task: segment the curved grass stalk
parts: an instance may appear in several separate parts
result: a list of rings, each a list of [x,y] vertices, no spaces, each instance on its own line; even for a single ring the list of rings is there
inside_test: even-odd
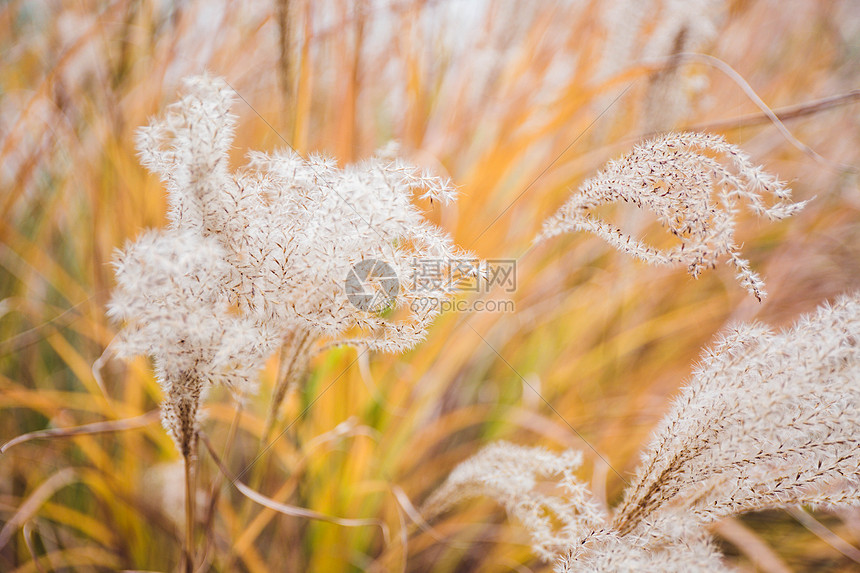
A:
[[[11,448],[22,443],[37,439],[50,438],[61,438],[131,430],[147,426],[159,419],[159,410],[155,409],[139,416],[120,420],[99,422],[68,428],[56,428],[36,431],[21,435],[0,445],[0,454],[4,454]]]
[[[385,544],[390,544],[390,531],[386,523],[379,519],[363,518],[343,518],[330,515],[300,507],[281,503],[256,491],[234,477],[221,460],[205,433],[199,431],[199,437],[219,469],[237,490],[251,500],[265,507],[286,515],[322,521],[348,527],[355,527],[378,526],[382,532]]]

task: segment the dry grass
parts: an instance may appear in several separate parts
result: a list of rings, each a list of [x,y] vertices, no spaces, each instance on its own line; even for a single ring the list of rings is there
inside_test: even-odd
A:
[[[101,371],[103,390],[91,368],[114,335],[104,313],[112,282],[111,251],[142,230],[164,224],[165,193],[134,156],[133,131],[174,98],[180,77],[207,69],[226,78],[242,97],[234,157],[238,163],[245,150],[281,148],[280,135],[301,152],[328,151],[344,162],[365,156],[394,136],[414,160],[451,176],[462,192],[456,207],[423,206],[463,246],[486,258],[515,258],[526,252],[541,223],[596,169],[654,128],[654,96],[667,82],[653,66],[636,64],[602,78],[598,65],[612,38],[596,25],[600,5],[500,4],[470,20],[451,2],[348,3],[344,2],[218,3],[80,2],[73,5],[12,0],[0,7],[0,382],[0,442],[31,431],[130,418],[155,408],[161,393],[146,362],[108,362]],[[437,320],[426,342],[405,356],[373,355],[356,363],[353,349],[334,350],[316,360],[307,386],[282,407],[283,434],[243,478],[272,499],[334,516],[383,520],[393,533],[388,544],[378,527],[349,527],[285,516],[251,503],[223,481],[213,461],[201,452],[198,536],[208,566],[217,571],[397,571],[498,571],[541,567],[530,554],[527,536],[490,503],[475,503],[433,522],[433,531],[424,531],[404,517],[397,487],[417,504],[461,461],[492,439],[590,451],[561,415],[625,477],[636,467],[639,450],[703,347],[727,321],[759,318],[777,326],[860,284],[860,196],[857,173],[833,165],[860,165],[860,126],[856,102],[795,116],[785,125],[829,164],[793,146],[770,123],[724,121],[759,111],[736,83],[714,68],[693,62],[680,70],[704,83],[686,117],[661,120],[678,126],[710,124],[792,186],[796,200],[816,199],[791,220],[764,225],[745,215],[736,238],[771,295],[762,305],[736,286],[731,271],[718,268],[693,281],[682,270],[648,268],[581,234],[560,237],[529,252],[519,263],[515,314],[446,314]],[[0,531],[0,571],[171,569],[179,563],[183,536],[170,474],[179,457],[166,433],[154,423],[126,431],[23,442],[0,457]],[[717,37],[698,48],[729,63],[774,109],[856,90],[860,71],[860,11],[854,2],[730,1]],[[858,565],[785,513],[745,517],[742,525],[761,538],[751,543],[727,525],[724,550],[742,569],[774,562],[795,571],[850,571]],[[257,449],[278,364],[272,361],[230,440],[235,408],[226,392],[211,396],[204,430],[234,474],[250,464]],[[585,460],[580,474],[614,502],[624,486],[620,477],[593,458]],[[857,513],[815,517],[848,543],[860,544]],[[609,214],[623,227],[646,237],[653,227],[628,211]],[[556,414],[523,382],[521,375],[554,407]],[[352,417],[355,425],[329,432]],[[647,39],[653,23],[637,32]]]

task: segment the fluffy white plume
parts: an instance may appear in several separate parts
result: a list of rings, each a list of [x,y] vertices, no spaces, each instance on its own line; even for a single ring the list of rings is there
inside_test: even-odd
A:
[[[313,340],[323,337],[342,343],[359,344],[382,351],[401,352],[421,341],[442,300],[452,296],[458,276],[456,271],[419,284],[412,280],[420,260],[437,260],[444,269],[475,267],[473,257],[455,247],[447,234],[427,222],[412,200],[415,195],[447,203],[456,196],[451,181],[425,173],[395,157],[398,149],[390,146],[371,159],[340,169],[333,159],[315,155],[306,160],[291,150],[269,154],[250,152],[248,165],[233,174],[228,167],[228,152],[232,143],[235,119],[229,112],[234,94],[222,80],[203,76],[186,80],[186,95],[169,107],[164,118],[139,131],[138,144],[144,164],[166,182],[171,202],[170,217],[174,228],[199,230],[206,236],[215,237],[223,248],[232,273],[222,286],[237,302],[241,311],[289,334],[308,332]],[[381,260],[399,281],[390,304],[410,311],[402,321],[382,318],[379,307],[359,308],[345,293],[344,283],[353,266],[363,260]],[[358,339],[347,334],[356,328],[365,334]],[[412,305],[417,299],[430,304]]]
[[[726,570],[704,527],[725,516],[804,504],[840,507],[860,504],[860,354],[860,293],[842,298],[799,320],[794,327],[778,333],[757,325],[739,327],[729,331],[715,347],[706,351],[704,360],[659,427],[636,476],[611,520],[604,519],[581,485],[570,490],[576,494],[563,499],[534,491],[536,475],[564,474],[564,484],[577,484],[572,472],[580,461],[571,451],[558,455],[503,443],[490,446],[454,470],[448,480],[430,499],[427,512],[432,516],[467,496],[488,495],[497,499],[532,532],[535,552],[545,559],[556,559],[556,572],[632,572],[636,571],[707,572]],[[547,508],[565,524],[561,534],[552,528]]]
[[[428,518],[445,511],[462,500],[479,496],[489,496],[502,504],[510,515],[518,519],[531,532],[535,553],[548,560],[606,519],[598,505],[592,502],[586,489],[573,474],[582,462],[582,453],[570,450],[558,455],[542,448],[521,447],[507,442],[497,442],[486,447],[473,457],[459,465],[425,504],[423,511]],[[534,490],[540,477],[546,479],[560,477],[560,484],[567,494],[565,499]],[[556,522],[561,523],[561,527],[555,527]]]
[[[603,170],[583,184],[578,192],[553,216],[546,221],[536,242],[567,232],[586,231],[599,236],[615,248],[655,265],[686,265],[689,273],[696,278],[705,268],[715,267],[719,257],[727,256],[736,269],[738,281],[760,300],[766,296],[763,282],[742,257],[734,240],[736,206],[737,200],[745,200],[752,211],[771,220],[778,220],[792,215],[804,207],[805,203],[791,203],[789,189],[777,179],[752,164],[745,153],[719,136],[701,133],[670,133],[635,146],[632,152],[617,160],[610,161]],[[667,228],[680,241],[676,247],[658,250],[626,234],[618,227],[594,216],[595,208],[620,201],[653,211],[661,225]],[[776,199],[770,207],[764,202],[769,195]]]
[[[396,158],[397,148],[390,146],[371,159],[340,169],[332,159],[316,156],[305,159],[291,151],[268,154],[250,152],[248,165],[236,172],[230,171],[228,153],[232,145],[236,118],[230,113],[234,92],[223,80],[205,76],[186,79],[184,97],[168,107],[164,116],[139,131],[137,143],[143,164],[167,184],[170,228],[162,233],[147,233],[126,249],[117,262],[117,286],[109,313],[125,325],[114,346],[122,356],[152,355],[167,396],[163,409],[166,424],[186,452],[196,430],[199,403],[209,383],[223,383],[234,388],[252,389],[261,361],[282,345],[281,370],[271,405],[270,421],[289,388],[300,382],[317,343],[352,344],[389,352],[402,352],[421,341],[444,300],[452,296],[464,275],[474,274],[478,262],[455,246],[448,235],[428,222],[413,202],[414,195],[445,203],[454,199],[455,190],[449,180],[424,173]],[[438,271],[432,276],[417,276],[430,260]],[[366,291],[369,283],[383,290]]]
[[[615,526],[622,532],[634,531],[645,517],[681,510],[703,524],[731,514],[803,504],[841,505],[860,502],[860,365],[860,296],[845,297],[798,321],[794,327],[778,334],[756,324],[732,329],[706,356],[657,432],[633,487],[615,516]]]
[[[220,285],[229,272],[222,250],[213,239],[202,237],[193,231],[165,231],[148,231],[118,253],[115,261],[117,284],[108,308],[108,315],[123,326],[111,346],[120,357],[142,355],[153,356],[159,381],[165,392],[162,414],[165,425],[183,452],[192,447],[198,421],[200,401],[210,384],[224,384],[238,393],[255,390],[257,372],[280,340],[270,329],[234,312]]]

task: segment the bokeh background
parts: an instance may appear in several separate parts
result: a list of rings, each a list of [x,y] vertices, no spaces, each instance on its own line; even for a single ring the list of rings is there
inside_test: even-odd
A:
[[[199,539],[204,571],[548,571],[529,551],[527,533],[490,501],[467,503],[422,529],[410,519],[406,497],[417,507],[457,464],[490,440],[584,450],[587,461],[580,475],[609,507],[619,499],[624,481],[591,450],[599,451],[620,475],[631,475],[641,447],[704,347],[731,321],[762,320],[779,327],[841,293],[860,287],[860,1],[764,0],[501,2],[455,0],[77,1],[5,0],[0,12],[0,443],[27,432],[138,416],[156,408],[161,394],[147,361],[102,360],[97,379],[92,368],[115,333],[103,314],[112,284],[111,252],[145,228],[165,225],[165,191],[137,162],[133,132],[175,99],[182,77],[207,71],[225,77],[241,97],[233,163],[240,166],[246,150],[292,146],[301,153],[324,152],[346,165],[395,138],[409,160],[455,180],[461,195],[454,206],[426,205],[427,216],[484,259],[518,259],[516,292],[492,295],[514,300],[516,312],[446,313],[436,322],[426,342],[405,356],[369,355],[350,366],[356,351],[340,348],[315,359],[308,382],[282,408],[282,435],[245,477],[270,498],[337,516],[377,518],[392,530],[389,540],[375,527],[350,528],[278,514],[251,503],[223,481],[209,458],[201,453]],[[761,305],[736,284],[730,268],[718,268],[693,281],[682,269],[648,268],[587,235],[564,236],[528,250],[541,225],[590,174],[650,133],[680,127],[718,131],[792,186],[796,199],[814,199],[799,216],[774,225],[741,215],[738,238],[771,294]],[[182,462],[155,417],[151,423],[124,432],[28,441],[0,455],[0,571],[171,571],[181,558]],[[812,513],[806,518],[774,511],[726,521],[713,529],[728,559],[743,571],[857,571],[860,512]],[[277,361],[262,373],[262,389],[245,410],[225,462],[237,474],[257,452]],[[736,71],[817,157],[775,128],[739,83],[713,62],[674,56],[678,51],[711,54]],[[236,411],[228,393],[216,392],[209,401],[205,431],[223,449]],[[608,210],[622,227],[659,244],[662,232],[645,213]]]

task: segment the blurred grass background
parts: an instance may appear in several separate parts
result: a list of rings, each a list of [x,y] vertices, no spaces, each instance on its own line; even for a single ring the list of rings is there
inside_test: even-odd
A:
[[[786,120],[793,134],[830,161],[855,166],[853,171],[815,160],[787,142],[770,123],[745,116],[760,112],[737,85],[717,70],[695,62],[673,71],[687,106],[658,96],[666,72],[637,62],[636,48],[610,73],[604,62],[622,40],[641,47],[672,12],[670,3],[655,2],[640,28],[601,16],[609,2],[526,2],[283,0],[271,2],[5,1],[0,14],[0,442],[34,430],[133,417],[156,408],[160,392],[146,361],[105,364],[102,391],[91,370],[114,334],[103,312],[112,285],[111,252],[145,228],[165,224],[165,192],[136,161],[133,132],[175,98],[180,78],[206,70],[225,77],[241,96],[234,164],[239,165],[246,150],[281,148],[284,139],[301,152],[322,151],[347,164],[395,138],[413,161],[452,177],[462,190],[456,206],[427,205],[428,216],[484,259],[516,258],[526,252],[540,225],[588,175],[650,130],[712,125],[793,186],[796,199],[816,198],[798,217],[775,225],[744,217],[739,230],[745,253],[767,282],[771,296],[761,305],[737,286],[729,269],[719,268],[694,281],[680,269],[654,269],[628,259],[590,236],[561,236],[519,259],[515,313],[445,314],[436,322],[427,342],[405,356],[372,355],[353,364],[355,350],[337,350],[318,358],[306,386],[282,410],[284,435],[251,469],[261,492],[280,501],[339,516],[380,518],[394,533],[387,544],[377,527],[351,528],[287,517],[253,505],[223,482],[211,515],[205,514],[217,469],[202,453],[200,543],[207,548],[201,571],[548,571],[530,555],[527,535],[489,501],[468,504],[421,530],[404,517],[394,485],[418,505],[457,463],[494,438],[583,451],[589,460],[582,475],[610,506],[625,485],[564,422],[568,422],[625,477],[635,469],[640,449],[701,350],[728,321],[760,319],[779,326],[840,293],[860,287],[860,117],[855,98]],[[158,423],[132,431],[25,443],[0,456],[0,571],[172,570],[181,556],[182,489],[178,454]],[[855,0],[718,1],[717,34],[698,48],[723,60],[741,74],[771,107],[778,109],[860,88],[860,4]],[[772,512],[722,524],[715,529],[732,564],[749,571],[854,571],[859,566],[785,512]],[[245,411],[226,462],[235,474],[253,461],[277,364],[274,360],[263,374],[263,389]],[[236,410],[226,393],[214,393],[204,431],[223,449]],[[814,514],[831,532],[860,546],[860,513]],[[637,213],[615,213],[624,226],[656,238],[660,233]]]

